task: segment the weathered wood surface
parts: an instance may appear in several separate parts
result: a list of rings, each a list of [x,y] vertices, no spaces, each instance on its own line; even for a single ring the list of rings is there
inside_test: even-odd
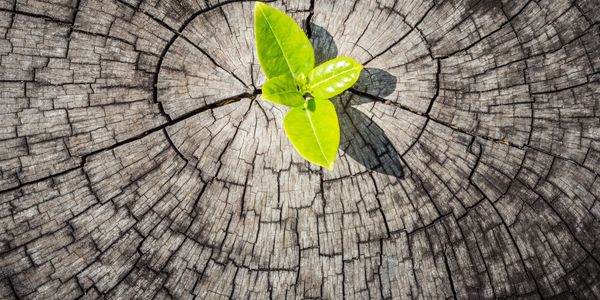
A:
[[[496,1],[288,1],[276,4],[306,26],[321,61],[336,55],[352,56],[367,66],[356,88],[335,100],[342,125],[342,144],[335,170],[330,172],[311,166],[294,153],[281,128],[283,109],[260,100],[258,89],[264,81],[253,51],[253,3],[236,1],[114,0],[0,0],[0,298],[70,299],[75,298],[276,298],[412,298],[600,297],[600,28],[600,0]]]

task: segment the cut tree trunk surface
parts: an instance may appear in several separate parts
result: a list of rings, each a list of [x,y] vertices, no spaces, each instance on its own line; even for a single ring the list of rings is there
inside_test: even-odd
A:
[[[245,298],[417,298],[600,297],[600,1],[594,0],[342,1],[290,1],[271,3],[295,17],[312,39],[319,63],[336,56],[351,56],[366,66],[355,88],[333,99],[340,119],[342,140],[334,171],[328,171],[307,163],[294,151],[281,128],[285,108],[260,100],[260,88],[265,79],[254,53],[253,2],[232,1],[120,0],[0,0],[0,297],[41,299],[106,298],[132,299]]]

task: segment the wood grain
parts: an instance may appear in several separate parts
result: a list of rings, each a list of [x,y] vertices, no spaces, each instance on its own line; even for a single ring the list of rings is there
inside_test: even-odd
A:
[[[493,1],[485,0],[405,1],[290,1],[270,3],[294,16],[312,39],[318,63],[336,56],[349,56],[366,65],[357,86],[333,100],[340,120],[342,139],[335,170],[328,171],[307,163],[293,150],[281,127],[286,108],[260,100],[260,88],[265,80],[254,51],[253,2],[235,1],[107,0],[0,0],[0,298],[38,299],[210,299],[323,298],[327,299],[538,298],[600,298],[600,4],[599,0]]]

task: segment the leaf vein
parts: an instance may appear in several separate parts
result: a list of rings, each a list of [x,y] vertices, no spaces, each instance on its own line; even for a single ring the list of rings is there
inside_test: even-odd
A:
[[[315,128],[311,117],[309,111],[308,113],[308,109],[304,109],[310,124],[311,128],[313,132],[321,153],[324,159],[327,163],[328,165],[328,169],[331,164],[327,158],[327,157],[325,154],[322,146]]]
[[[295,78],[295,75],[291,69],[289,61],[280,41],[275,32],[274,28],[271,24],[268,18],[262,10],[260,10],[261,13],[265,19],[267,23],[272,34],[273,35],[286,62],[286,66],[290,72],[291,76]]]
[[[332,80],[337,77],[338,77],[343,74],[353,71],[357,70],[355,69],[359,69],[361,68],[356,66],[352,68],[334,75],[335,76],[328,77],[320,81],[313,85],[310,86],[312,87],[316,87],[328,81]]]

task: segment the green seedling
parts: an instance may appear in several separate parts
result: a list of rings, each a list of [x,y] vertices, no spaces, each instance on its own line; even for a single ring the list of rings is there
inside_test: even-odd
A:
[[[307,36],[292,18],[280,11],[258,1],[255,6],[255,34],[258,59],[267,79],[262,88],[262,99],[291,107],[291,109],[284,118],[284,127],[287,137],[300,155],[306,160],[329,169],[333,167],[340,141],[339,124],[334,106],[329,99],[343,92],[352,86],[358,79],[363,66],[351,58],[337,57],[314,68],[314,50]]]

